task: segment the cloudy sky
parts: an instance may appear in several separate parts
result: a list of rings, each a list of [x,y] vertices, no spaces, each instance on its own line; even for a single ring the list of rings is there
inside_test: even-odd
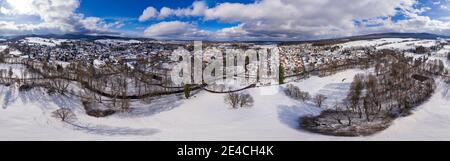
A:
[[[195,0],[37,0],[0,0],[0,35],[47,34],[61,34],[70,33],[123,35],[128,36],[142,36],[161,39],[192,39],[215,40],[299,40],[327,38],[386,32],[426,32],[446,35],[450,35],[450,0]]]

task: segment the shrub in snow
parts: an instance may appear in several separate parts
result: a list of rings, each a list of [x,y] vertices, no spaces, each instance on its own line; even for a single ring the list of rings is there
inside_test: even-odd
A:
[[[289,84],[285,87],[287,88],[283,91],[287,94],[285,95],[292,96],[296,96],[297,94],[300,90],[299,88],[291,84]]]
[[[52,95],[56,93],[56,90],[53,88],[49,88],[48,90],[47,88],[47,93],[48,95]]]
[[[8,78],[12,79],[13,73],[14,75],[12,68],[13,67],[9,67],[8,74]]]
[[[146,97],[148,98],[144,98],[140,100],[142,102],[140,103],[147,104],[151,104],[153,101],[151,97]]]
[[[51,88],[56,92],[63,94],[67,92],[69,84],[70,83],[66,80],[62,79],[53,79],[50,84],[50,88]]]
[[[102,117],[106,117],[112,115],[116,113],[116,111],[111,109],[100,109],[98,104],[91,102],[87,100],[83,100],[82,103],[86,112],[87,115],[98,118]]]
[[[279,84],[284,84],[285,82],[285,70],[282,64],[280,62],[279,71]]]
[[[327,97],[321,94],[319,94],[314,97],[314,101],[318,107],[322,107],[323,103],[327,98]]]
[[[239,102],[239,94],[237,93],[228,93],[225,97],[225,103],[229,104],[232,108],[238,108]]]
[[[240,107],[249,107],[253,106],[254,102],[254,101],[253,97],[249,94],[241,94],[240,97]]]
[[[230,93],[226,94],[225,99],[225,103],[226,103],[231,106],[231,107],[235,109],[245,107],[249,107],[253,106],[254,102],[254,101],[253,97],[249,94],[245,93],[236,92],[234,93]]]
[[[428,49],[422,46],[418,46],[417,48],[416,46],[415,53],[420,54],[424,54],[428,52]]]
[[[417,68],[410,67],[413,62],[408,60],[402,53],[392,53],[375,59],[376,64],[384,64],[380,67],[380,71],[390,71],[388,72],[381,72],[376,75],[372,74],[356,75],[351,85],[347,98],[343,100],[343,103],[336,103],[333,109],[326,110],[317,116],[305,117],[300,120],[300,124],[303,128],[311,131],[330,135],[347,136],[352,136],[371,135],[388,127],[394,119],[411,114],[411,110],[418,106],[430,98],[435,88],[435,83],[432,76],[436,73],[438,74],[442,71],[441,62],[437,61],[428,61],[427,63],[419,64]],[[316,96],[314,101],[319,105],[323,98]]]
[[[57,110],[53,112],[52,113],[52,117],[53,117],[57,119],[59,119],[64,122],[68,122],[76,120],[76,116],[72,111],[71,109],[66,108],[62,108]]]
[[[191,91],[189,83],[188,85],[187,83],[184,87],[184,95],[186,99],[189,99],[190,97],[190,93]]]
[[[310,94],[308,92],[304,92],[300,91],[299,95],[298,93],[298,98],[304,102],[310,100],[311,98]]]
[[[33,87],[33,86],[25,84],[23,86],[22,84],[19,88],[19,91],[22,92],[30,91]]]
[[[308,92],[304,92],[299,89],[298,87],[291,84],[288,84],[285,90],[286,95],[287,95],[295,99],[303,101],[303,102],[309,100],[310,98],[310,96]]]
[[[112,115],[116,113],[116,111],[112,110],[103,110],[96,109],[92,110],[86,111],[86,114],[90,116],[98,118],[102,117],[106,117]]]

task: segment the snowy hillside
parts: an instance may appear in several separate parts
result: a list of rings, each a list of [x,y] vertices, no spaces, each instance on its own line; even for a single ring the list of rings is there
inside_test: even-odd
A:
[[[63,42],[67,42],[69,40],[61,39],[51,39],[35,37],[28,37],[26,38],[22,40],[20,40],[24,43],[35,44],[49,46],[54,46],[59,45]]]
[[[100,39],[102,40],[98,40],[94,41],[96,42],[104,44],[128,44],[141,43],[141,41],[135,40],[125,40],[109,39]]]
[[[1,140],[36,140],[136,140],[298,140],[337,139],[333,137],[328,137],[302,132],[295,129],[298,117],[302,115],[317,115],[321,110],[308,103],[301,103],[291,99],[283,94],[280,87],[270,87],[256,88],[248,91],[255,97],[255,106],[251,108],[234,110],[229,108],[223,101],[224,94],[213,94],[203,91],[189,100],[179,100],[175,97],[163,98],[156,103],[159,107],[150,107],[143,105],[142,108],[130,114],[123,114],[106,118],[94,118],[84,115],[80,102],[66,97],[51,97],[46,95],[45,91],[35,90],[25,93],[20,93],[8,87],[2,87],[2,107],[0,114],[0,127],[11,130],[0,134]],[[365,72],[360,70],[349,70],[330,77],[323,78],[313,77],[309,80],[297,83],[301,87],[312,92],[319,92],[328,93],[331,98],[333,94],[345,91],[349,82],[333,83],[346,78],[350,80],[356,73]],[[61,107],[69,107],[77,113],[78,120],[74,126],[63,123],[49,116],[52,111]],[[306,88],[314,85],[315,88]],[[327,91],[336,91],[331,93]]]
[[[436,45],[437,40],[423,40],[408,38],[385,38],[383,39],[368,40],[352,41],[347,43],[341,44],[340,44],[343,48],[368,47],[375,47],[378,49],[397,49],[404,50],[413,49],[418,46],[429,47]]]
[[[34,90],[24,93],[19,93],[12,87],[4,87],[0,90],[3,96],[0,98],[2,106],[0,110],[0,127],[6,130],[0,134],[1,140],[407,140],[450,139],[450,112],[447,106],[450,102],[448,92],[440,88],[429,102],[421,106],[413,116],[396,121],[394,126],[383,132],[374,136],[353,138],[324,136],[295,129],[298,125],[298,117],[304,115],[317,115],[322,110],[309,103],[301,103],[286,96],[280,91],[281,87],[266,87],[248,90],[254,96],[256,105],[252,108],[235,110],[231,109],[223,103],[223,94],[213,94],[205,92],[200,93],[190,100],[179,100],[175,97],[161,98],[157,103],[158,107],[149,108],[144,105],[134,113],[128,114],[123,114],[106,118],[94,118],[84,115],[80,102],[63,96],[48,96],[43,90]],[[322,93],[332,98],[339,99],[347,89],[351,79],[355,74],[369,72],[360,70],[348,70],[326,78],[313,77],[295,84],[301,88],[312,93]],[[72,108],[76,113],[79,120],[73,125],[65,124],[51,117],[51,111],[63,107]]]
[[[437,78],[436,83],[437,87],[431,98],[415,110],[411,116],[406,117],[395,120],[392,126],[385,130],[370,136],[362,137],[343,137],[329,136],[308,132],[299,128],[299,117],[304,116],[316,116],[326,109],[317,107],[312,101],[302,102],[291,98],[283,92],[287,85],[250,88],[246,90],[254,99],[254,106],[246,108],[232,109],[224,101],[225,94],[220,94],[203,91],[195,92],[190,99],[184,99],[182,93],[162,96],[150,101],[140,100],[132,100],[133,109],[129,112],[124,112],[106,117],[96,118],[87,115],[81,99],[69,95],[48,94],[47,90],[43,88],[36,88],[26,91],[20,91],[18,83],[0,85],[0,136],[0,140],[207,140],[223,140],[227,141],[242,140],[396,140],[450,140],[450,85]],[[336,102],[343,100],[346,96],[355,75],[374,73],[374,68],[363,69],[353,68],[340,71],[334,74],[322,77],[314,75],[305,78],[289,80],[291,84],[312,95],[322,94],[328,98],[324,103],[325,107],[330,107]],[[429,48],[437,44],[435,40],[401,39],[387,39],[366,40],[349,42],[339,45],[344,48],[365,47],[374,47],[378,49],[393,49],[404,50],[408,56],[423,57],[407,50],[421,46]],[[77,119],[70,123],[65,123],[52,117],[52,112],[61,108],[70,108],[75,114]],[[11,79],[22,77],[32,78],[21,73],[26,67],[19,65],[1,64],[0,70],[5,71],[12,70]],[[67,40],[31,38],[25,38],[26,43],[50,46],[56,46]],[[446,45],[437,51],[425,56],[430,59],[437,59],[445,62],[445,67],[449,67],[449,62],[445,56],[450,50],[450,46]],[[129,43],[141,43],[134,40],[127,41],[111,40],[96,40],[102,44]],[[105,66],[105,62],[95,59],[92,64],[97,68]],[[127,81],[127,88],[132,88],[134,84]],[[12,51],[12,55],[23,54],[18,51]],[[0,46],[0,51],[5,50],[6,46]],[[75,82],[69,86],[76,88]]]

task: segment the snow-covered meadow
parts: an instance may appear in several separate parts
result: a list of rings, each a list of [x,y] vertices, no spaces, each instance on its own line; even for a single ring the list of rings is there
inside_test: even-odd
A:
[[[317,108],[311,103],[304,103],[291,99],[282,92],[282,87],[263,87],[247,90],[255,98],[255,104],[252,108],[232,109],[224,103],[224,94],[214,94],[202,91],[189,100],[180,99],[175,96],[166,97],[158,100],[149,105],[144,105],[129,114],[119,114],[104,118],[94,118],[86,115],[79,101],[63,96],[48,96],[45,90],[34,89],[28,92],[18,92],[13,87],[1,87],[2,95],[0,99],[2,103],[0,126],[8,131],[0,134],[0,138],[4,140],[140,140],[298,140],[337,139],[333,137],[327,137],[297,130],[297,118],[302,115],[318,115],[322,109]],[[336,93],[345,92],[351,79],[356,73],[365,72],[360,70],[350,70],[325,78],[314,77],[294,84],[312,93],[324,93],[331,97]],[[77,115],[77,121],[72,125],[61,122],[51,117],[51,112],[61,107],[71,108]]]
[[[245,90],[254,97],[254,106],[249,108],[231,109],[224,101],[225,94],[217,94],[201,91],[189,99],[183,99],[177,95],[163,97],[153,101],[149,104],[140,101],[132,102],[138,106],[129,113],[122,113],[102,118],[96,118],[86,115],[80,100],[69,96],[55,95],[48,95],[45,89],[37,88],[24,92],[19,92],[17,85],[5,86],[0,86],[0,140],[207,140],[233,141],[238,140],[280,140],[284,141],[293,140],[450,140],[450,86],[441,80],[437,80],[437,89],[431,98],[425,103],[417,108],[411,116],[397,119],[391,127],[375,135],[363,137],[335,137],[312,133],[299,129],[298,120],[300,116],[317,115],[324,109],[319,108],[311,102],[301,102],[288,97],[283,91],[284,86],[259,87]],[[349,69],[329,76],[323,77],[312,76],[291,83],[312,95],[323,94],[328,98],[324,105],[329,105],[344,98],[355,75],[361,73],[371,73],[372,69],[363,70],[359,69]],[[374,45],[378,48],[396,48],[407,49],[418,44],[423,45],[435,43],[428,40],[402,39],[381,39],[369,41],[357,41],[343,44],[347,47]],[[75,113],[78,119],[72,123],[64,123],[52,117],[51,113],[60,108],[71,108]],[[449,52],[450,48],[446,46],[429,58],[445,60],[444,53]],[[12,66],[14,73],[20,73],[21,66]],[[10,65],[1,65],[0,69],[8,69]],[[450,63],[446,61],[446,68]]]
[[[252,108],[232,109],[224,103],[224,95],[201,92],[188,100],[180,99],[175,96],[166,97],[158,100],[149,105],[144,104],[130,114],[119,114],[104,118],[94,118],[86,115],[79,100],[64,96],[49,96],[44,90],[36,89],[26,92],[18,92],[15,86],[8,87],[2,86],[0,90],[2,94],[0,100],[2,107],[0,111],[0,126],[3,130],[0,134],[0,140],[431,140],[450,140],[450,117],[448,85],[440,82],[438,90],[428,102],[418,108],[412,116],[396,120],[393,126],[382,132],[368,137],[335,137],[316,134],[298,129],[298,117],[306,115],[318,115],[323,109],[318,108],[310,102],[303,103],[292,99],[284,94],[281,87],[263,87],[247,90],[255,98],[255,104]],[[343,98],[354,75],[360,73],[367,73],[367,70],[351,69],[324,78],[314,77],[295,83],[300,88],[313,94],[320,93],[330,97],[329,101],[338,100]],[[71,108],[77,115],[77,120],[72,125],[62,122],[51,117],[51,112],[62,107]]]
[[[25,43],[34,44],[40,45],[51,46],[61,45],[61,43],[69,41],[70,40],[62,39],[51,39],[36,37],[28,37],[22,40],[21,41]]]

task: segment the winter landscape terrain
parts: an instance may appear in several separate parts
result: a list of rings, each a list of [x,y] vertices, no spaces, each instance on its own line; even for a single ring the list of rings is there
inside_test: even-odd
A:
[[[192,48],[192,42],[178,42],[147,40],[110,39],[88,40],[30,37],[3,41],[0,47],[0,130],[0,140],[227,140],[376,140],[450,140],[450,43],[445,39],[395,38],[383,38],[321,42],[273,43],[269,45],[249,42],[235,43],[209,42],[203,44],[203,48],[223,51],[229,49],[252,49],[277,48],[280,52],[281,80],[275,84],[269,85],[257,83],[237,92],[201,84],[175,86],[168,78],[168,71],[177,63],[170,60],[171,53],[179,47]],[[386,102],[380,100],[369,102],[371,79],[378,83],[375,94],[404,98],[405,103],[395,99]],[[394,84],[407,84],[418,89],[399,89],[400,95],[388,95],[389,89],[382,90],[381,85],[390,85],[390,78]],[[355,83],[359,75],[365,84],[357,98],[354,107],[350,105]],[[231,103],[233,94],[250,98],[248,103],[235,106]],[[302,126],[305,118],[315,118],[314,125]],[[404,62],[412,68],[397,70],[398,64]],[[382,124],[383,128],[370,131],[374,124]],[[330,129],[346,133],[325,133]],[[295,96],[290,89],[297,89]],[[341,104],[348,108],[336,108]],[[329,121],[328,115],[337,121]],[[404,80],[396,75],[404,75]]]

